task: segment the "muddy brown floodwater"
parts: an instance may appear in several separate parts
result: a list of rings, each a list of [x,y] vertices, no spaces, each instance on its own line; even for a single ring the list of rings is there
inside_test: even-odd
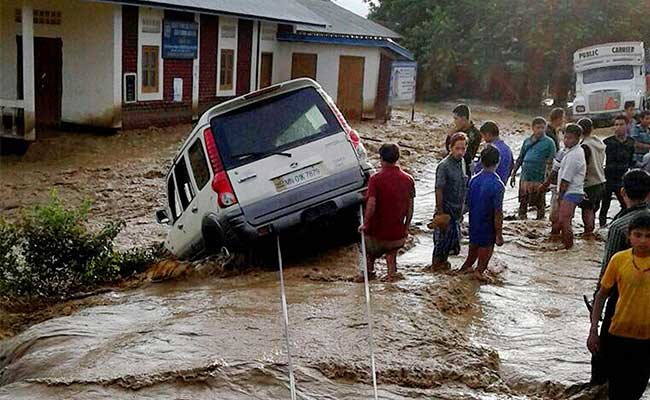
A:
[[[580,297],[594,290],[603,243],[577,240],[575,252],[558,251],[546,238],[548,222],[507,221],[504,228],[506,244],[497,250],[492,268],[493,283],[483,285],[470,278],[426,271],[431,256],[432,238],[424,227],[432,212],[434,174],[451,103],[422,106],[411,124],[401,112],[388,126],[365,123],[356,126],[364,137],[399,142],[405,150],[404,163],[417,179],[418,195],[413,229],[414,245],[397,260],[404,279],[394,284],[376,283],[371,284],[379,390],[381,399],[604,399],[602,388],[589,388],[589,356],[585,345],[589,317]],[[228,277],[192,275],[183,279],[159,283],[147,282],[135,289],[114,291],[96,296],[97,304],[32,326],[15,336],[0,342],[0,399],[289,399],[285,342],[281,323],[278,274],[271,266]],[[153,223],[153,211],[164,203],[163,175],[185,132],[188,127],[123,133],[116,136],[56,135],[34,145],[24,160],[2,160],[2,214],[11,218],[20,206],[44,199],[53,184],[70,203],[89,195],[97,206],[92,219],[98,223],[117,216],[127,219],[127,228],[118,240],[123,247],[159,242],[166,231]],[[351,283],[359,258],[356,244],[324,250],[290,263],[285,267],[292,351],[300,399],[356,399],[372,397],[363,285]],[[518,149],[530,116],[487,106],[475,107],[475,120],[497,119],[507,142]],[[515,190],[508,188],[505,209],[512,215],[516,209]],[[366,139],[367,146],[374,152],[380,143]],[[451,260],[455,268],[461,265],[464,254]],[[297,243],[284,243],[288,253]],[[582,229],[576,220],[576,233]]]

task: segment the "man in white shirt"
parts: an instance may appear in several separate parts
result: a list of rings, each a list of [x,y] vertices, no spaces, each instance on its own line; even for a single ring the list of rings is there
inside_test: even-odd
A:
[[[559,185],[558,192],[559,205],[558,210],[558,216],[553,230],[561,234],[563,243],[565,248],[569,249],[573,247],[573,240],[572,221],[577,205],[583,201],[584,197],[584,184],[586,172],[586,163],[584,151],[579,144],[582,133],[582,128],[576,124],[567,124],[565,131],[564,139],[565,151],[560,166],[558,174],[558,181]]]
[[[582,118],[578,122],[583,131],[582,147],[585,152],[585,159],[587,162],[586,173],[584,186],[585,198],[579,206],[582,210],[582,217],[584,228],[583,239],[594,239],[595,217],[600,207],[605,190],[605,183],[606,181],[604,167],[606,146],[600,138],[592,135],[593,127],[593,122],[588,118]]]

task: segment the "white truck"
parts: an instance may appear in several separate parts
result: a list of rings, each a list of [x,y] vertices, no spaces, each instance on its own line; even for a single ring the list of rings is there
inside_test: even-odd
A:
[[[573,118],[588,117],[595,121],[610,121],[616,114],[620,114],[624,109],[624,105],[628,102],[633,102],[637,111],[645,110],[648,106],[649,75],[647,75],[646,54],[643,42],[620,42],[596,45],[577,50],[574,54],[575,86],[575,97],[572,107]]]

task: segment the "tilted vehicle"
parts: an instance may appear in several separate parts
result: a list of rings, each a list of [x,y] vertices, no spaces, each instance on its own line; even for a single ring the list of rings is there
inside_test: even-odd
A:
[[[221,249],[243,250],[257,239],[324,219],[330,219],[345,211],[356,208],[362,202],[372,168],[358,134],[348,124],[330,97],[314,80],[303,78],[274,85],[233,99],[215,106],[204,113],[176,156],[167,177],[167,208],[156,213],[158,222],[171,225],[164,245],[177,257],[186,258]]]

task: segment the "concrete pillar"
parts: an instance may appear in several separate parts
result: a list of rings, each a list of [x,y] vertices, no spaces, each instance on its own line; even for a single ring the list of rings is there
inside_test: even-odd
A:
[[[201,35],[200,34],[201,29],[200,14],[196,12],[195,17],[195,21],[198,25],[197,38],[197,57],[193,61],[192,88],[192,111],[193,119],[197,119],[200,117],[199,112],[199,90],[200,68],[200,45],[201,47],[200,39]]]
[[[24,0],[22,10],[22,21],[23,77],[24,111],[24,117],[25,139],[32,140],[36,139],[35,122],[35,83],[34,60],[34,41],[33,18],[33,9],[31,0]]]
[[[114,6],[113,15],[113,91],[113,117],[112,128],[122,128],[122,90],[123,86],[122,71],[122,5],[118,4]]]
[[[258,56],[259,52],[260,32],[259,33],[260,21],[254,21],[253,24],[252,42],[251,51],[251,61],[250,84],[250,92],[254,91],[258,89]]]

